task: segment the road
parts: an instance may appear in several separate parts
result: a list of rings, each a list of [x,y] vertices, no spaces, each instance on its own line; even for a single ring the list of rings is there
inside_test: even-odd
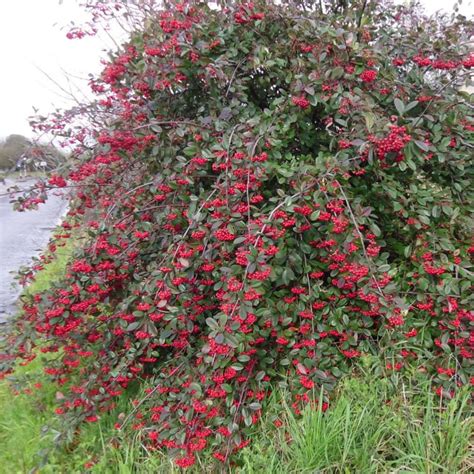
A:
[[[19,268],[30,263],[32,258],[40,253],[46,247],[52,231],[59,222],[66,208],[66,201],[61,197],[51,193],[46,203],[39,206],[38,210],[19,212],[13,210],[8,197],[3,195],[7,187],[14,183],[7,181],[7,186],[0,185],[0,322],[5,321],[15,310],[15,303],[21,290],[14,277]],[[16,184],[26,188],[32,182],[25,181]]]

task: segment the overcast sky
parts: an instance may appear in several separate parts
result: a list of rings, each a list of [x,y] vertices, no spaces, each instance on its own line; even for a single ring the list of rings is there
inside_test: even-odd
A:
[[[98,73],[101,69],[100,59],[107,57],[106,51],[113,47],[113,43],[106,37],[88,37],[78,40],[70,40],[65,37],[72,19],[77,25],[89,18],[75,0],[1,0],[0,31],[0,55],[2,63],[2,72],[0,76],[0,138],[12,133],[18,133],[31,136],[27,118],[34,114],[33,106],[39,109],[42,114],[51,111],[57,106],[61,108],[73,105],[71,101],[45,74],[49,76],[66,88],[71,87],[75,94],[80,95],[75,85],[79,85],[83,91],[88,90],[87,77],[89,73]],[[66,79],[65,71],[70,75],[70,80]]]
[[[0,49],[2,64],[2,72],[0,76],[0,137],[4,137],[12,133],[19,133],[28,136],[32,136],[28,123],[28,117],[34,113],[33,106],[45,114],[57,107],[68,107],[72,104],[52,81],[46,77],[44,72],[64,87],[71,87],[77,95],[81,94],[65,78],[65,72],[69,73],[72,84],[79,84],[83,91],[87,89],[86,82],[88,73],[98,73],[101,69],[100,59],[106,57],[106,51],[114,46],[108,37],[87,37],[80,40],[68,40],[65,36],[72,18],[78,25],[87,17],[78,5],[78,0],[2,0],[0,23]],[[456,0],[422,0],[429,12],[433,12],[439,9],[451,10]],[[473,0],[464,0],[463,14],[474,15]]]

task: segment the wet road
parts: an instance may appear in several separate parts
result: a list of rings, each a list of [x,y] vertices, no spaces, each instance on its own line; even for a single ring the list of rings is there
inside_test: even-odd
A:
[[[3,196],[6,190],[6,186],[0,184],[0,322],[8,318],[15,310],[15,302],[21,290],[14,277],[19,268],[30,263],[33,256],[38,255],[47,244],[52,231],[59,222],[66,208],[66,201],[59,196],[51,194],[47,202],[40,206],[38,210],[19,212],[13,210],[8,196]],[[29,182],[16,183],[22,187],[27,187]],[[7,179],[7,185],[13,185]]]

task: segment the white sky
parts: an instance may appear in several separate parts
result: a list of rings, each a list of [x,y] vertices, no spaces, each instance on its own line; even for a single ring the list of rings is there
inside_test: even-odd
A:
[[[67,88],[71,86],[65,78],[65,71],[84,80],[71,77],[71,80],[83,90],[87,90],[86,80],[88,73],[97,73],[101,70],[100,59],[106,57],[106,51],[112,48],[113,44],[108,37],[87,37],[80,40],[69,40],[65,37],[71,19],[79,24],[87,17],[78,5],[78,0],[1,0],[0,33],[0,54],[2,69],[0,76],[0,137],[4,137],[12,133],[18,133],[28,136],[32,135],[28,123],[28,117],[34,114],[33,105],[44,115],[57,107],[61,108],[73,105],[55,85],[42,73],[40,69]],[[428,11],[433,12],[440,9],[451,10],[456,0],[422,0]],[[467,15],[474,14],[473,0],[464,0],[462,12]]]
[[[72,19],[78,26],[89,18],[79,6],[77,0],[57,0],[1,0],[0,25],[0,56],[2,67],[0,78],[0,137],[4,137],[12,133],[19,133],[28,136],[32,135],[28,123],[28,117],[34,114],[33,106],[39,109],[41,113],[47,113],[58,107],[71,107],[73,103],[44,73],[48,75],[64,87],[72,89],[74,93],[80,97],[81,93],[77,91],[77,86],[88,92],[87,77],[89,73],[98,73],[101,69],[100,58],[107,58],[106,51],[114,47],[109,37],[86,37],[79,40],[70,40],[65,37]],[[71,75],[72,86],[67,79],[64,70]]]

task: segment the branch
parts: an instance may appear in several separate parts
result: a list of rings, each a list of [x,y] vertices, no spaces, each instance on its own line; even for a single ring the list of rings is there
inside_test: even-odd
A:
[[[368,263],[369,270],[371,274],[373,280],[376,285],[379,292],[382,297],[385,298],[385,296],[371,268],[372,262],[369,257],[366,249],[363,236],[359,229],[359,226],[357,222],[351,206],[346,194],[345,193],[343,187],[339,184],[339,188],[348,208],[352,221],[361,243],[364,255]]]
[[[132,131],[133,131],[153,126],[154,125],[178,125],[183,124],[192,126],[200,128],[208,129],[211,128],[205,125],[199,124],[198,124],[194,122],[183,120],[177,120],[175,121],[156,121],[150,122],[145,125],[138,126],[132,129]]]
[[[357,24],[357,39],[359,42],[360,38],[360,30],[364,13],[367,5],[367,0],[364,0],[363,3],[362,8],[361,8]]]

